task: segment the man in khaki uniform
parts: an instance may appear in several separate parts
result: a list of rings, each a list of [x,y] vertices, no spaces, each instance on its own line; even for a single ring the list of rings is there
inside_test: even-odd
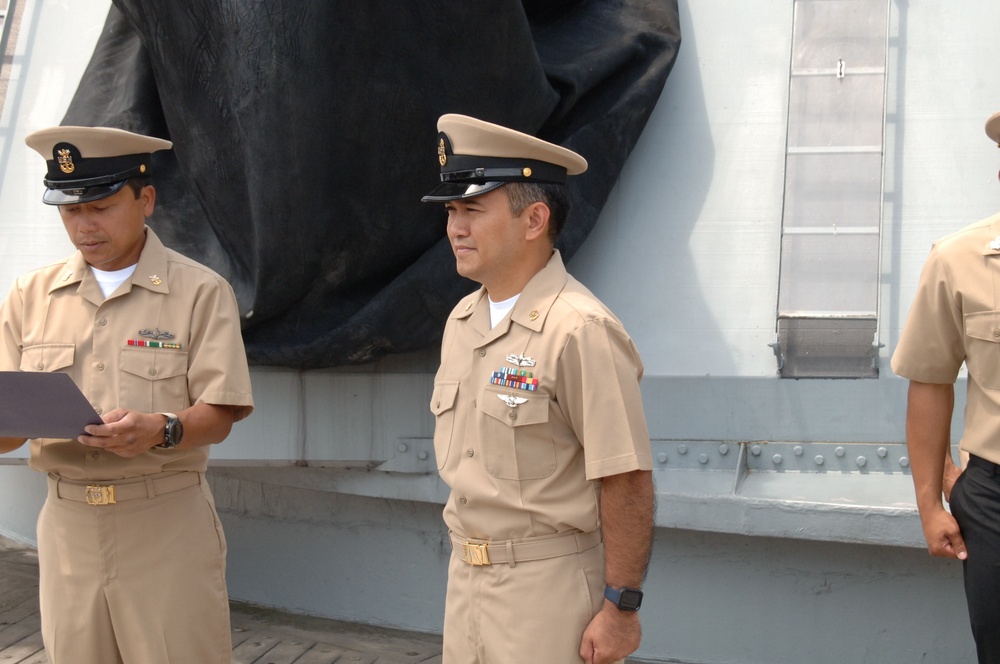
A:
[[[570,211],[565,177],[585,171],[587,162],[578,154],[519,132],[453,113],[439,119],[438,149],[442,184],[422,200],[446,202],[447,230],[460,274],[483,285],[455,307],[447,322],[431,405],[436,421],[434,442],[439,471],[452,490],[443,514],[453,542],[444,625],[444,663],[449,664],[496,662],[615,662],[634,651],[641,641],[638,608],[654,530],[650,443],[638,387],[643,367],[634,345],[615,316],[566,271],[553,244]]]
[[[1000,213],[936,241],[925,264],[913,305],[891,363],[896,374],[910,379],[906,427],[907,443],[919,512],[929,551],[934,556],[957,558],[963,561],[966,596],[980,663],[1000,663],[1000,515]],[[954,397],[954,384],[963,361],[968,369],[967,402],[961,452],[968,455],[967,467],[960,475],[950,456],[950,434]],[[987,120],[986,134],[1000,146],[1000,112]],[[951,513],[946,510],[942,501],[942,489],[950,501]]]
[[[43,202],[56,206],[77,252],[69,258],[20,276],[0,308],[0,370],[67,372],[103,418],[103,424],[89,425],[76,440],[31,439],[30,467],[48,474],[49,492],[38,521],[42,634],[52,664],[230,664],[231,640],[225,573],[226,543],[205,478],[209,446],[226,438],[233,424],[253,411],[251,388],[234,293],[222,277],[164,246],[144,222],[153,212],[157,192],[149,183],[153,152],[171,148],[171,142],[110,128],[57,127],[30,134],[25,141],[48,161]],[[0,438],[0,453],[18,448],[25,439]]]

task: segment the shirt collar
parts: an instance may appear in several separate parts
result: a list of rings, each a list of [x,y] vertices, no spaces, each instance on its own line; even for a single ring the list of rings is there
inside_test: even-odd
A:
[[[555,250],[544,268],[534,275],[522,291],[510,315],[510,321],[537,332],[541,330],[551,307],[569,279],[559,251]],[[473,316],[481,306],[488,322],[489,305],[485,288],[481,288],[462,299],[456,307],[451,317],[458,319],[464,319]],[[502,322],[495,330],[505,326]]]
[[[136,269],[131,278],[132,285],[146,288],[154,292],[169,293],[167,281],[168,267],[167,250],[152,229],[145,226],[146,239]],[[79,251],[78,251],[67,259],[63,270],[58,273],[49,290],[50,293],[62,288],[88,281],[95,281],[94,286],[99,289],[88,265]]]

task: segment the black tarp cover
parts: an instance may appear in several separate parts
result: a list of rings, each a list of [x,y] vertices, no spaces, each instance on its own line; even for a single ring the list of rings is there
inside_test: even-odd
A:
[[[570,180],[574,211],[558,245],[568,259],[587,236],[660,95],[681,43],[676,1],[598,0],[539,2],[351,2],[328,0],[116,0],[63,124],[115,126],[173,140],[174,151],[157,155],[157,209],[150,223],[168,246],[212,267],[232,282],[239,301],[248,355],[252,364],[315,368],[368,362],[386,353],[422,349],[438,341],[450,307],[476,285],[457,276],[445,232],[445,213],[440,205],[420,203],[420,197],[437,183],[436,119],[445,112],[463,113],[534,134],[579,152],[589,160],[589,171]]]

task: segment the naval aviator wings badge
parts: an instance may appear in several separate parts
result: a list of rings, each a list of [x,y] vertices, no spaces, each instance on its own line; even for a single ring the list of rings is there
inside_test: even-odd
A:
[[[524,403],[528,400],[522,397],[518,397],[511,395],[501,394],[497,394],[498,398],[506,403],[506,405],[512,408],[515,408],[519,405]]]

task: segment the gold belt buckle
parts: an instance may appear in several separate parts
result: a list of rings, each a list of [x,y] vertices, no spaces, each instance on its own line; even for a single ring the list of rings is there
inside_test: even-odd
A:
[[[489,558],[488,551],[488,545],[484,543],[478,543],[464,542],[465,558],[467,563],[474,566],[486,566],[492,564]]]
[[[114,485],[103,486],[97,485],[88,485],[86,488],[86,500],[89,505],[102,505],[115,504],[116,502]]]

